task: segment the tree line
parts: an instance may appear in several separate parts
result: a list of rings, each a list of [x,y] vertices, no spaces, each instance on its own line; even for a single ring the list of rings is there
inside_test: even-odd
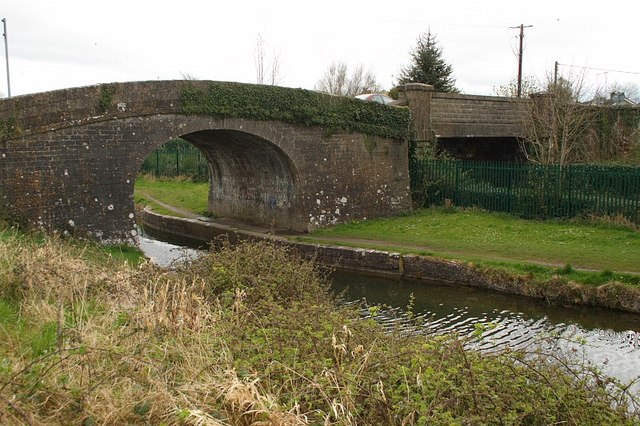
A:
[[[554,164],[561,165],[578,163],[613,162],[640,163],[640,107],[625,108],[608,101],[606,94],[611,92],[640,103],[640,90],[634,85],[621,85],[614,82],[607,87],[595,90],[585,84],[585,75],[547,75],[543,82],[531,76],[523,76],[521,80],[522,94],[530,100],[523,118],[526,133],[519,141],[522,154],[527,161],[538,164]],[[434,34],[430,30],[418,36],[415,44],[409,52],[409,64],[400,68],[394,84],[422,83],[432,85],[435,91],[458,93],[453,67],[444,58],[443,50]],[[360,64],[351,69],[346,62],[335,61],[325,70],[313,89],[324,93],[350,97],[366,93],[387,93],[395,98],[394,90],[385,91],[373,72]],[[280,81],[280,61],[278,52],[268,55],[265,40],[259,34],[254,54],[257,83],[275,85]],[[514,80],[494,88],[494,95],[515,98],[518,81]]]
[[[442,49],[439,45],[435,35],[428,31],[418,37],[416,44],[410,52],[410,64],[401,68],[395,85],[414,82],[432,85],[437,92],[458,92],[455,86],[455,79],[453,75],[453,67],[444,60]],[[315,86],[316,91],[343,96],[353,96],[365,93],[373,93],[382,91],[381,85],[377,81],[375,75],[369,70],[365,70],[362,64],[358,65],[350,73],[346,62],[333,62],[325,71]]]

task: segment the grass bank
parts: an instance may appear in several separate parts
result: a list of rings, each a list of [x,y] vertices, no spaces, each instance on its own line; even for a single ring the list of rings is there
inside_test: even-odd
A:
[[[311,236],[357,238],[362,240],[385,241],[390,245],[423,247],[438,254],[457,255],[468,257],[480,254],[484,258],[501,260],[528,261],[564,265],[568,264],[582,268],[629,271],[640,273],[640,233],[630,227],[599,223],[589,223],[525,220],[504,214],[462,209],[422,209],[411,215],[355,222],[314,231]]]
[[[377,323],[336,305],[321,274],[313,265],[265,243],[226,247],[178,270],[166,271],[145,263],[135,266],[103,256],[99,247],[4,233],[0,243],[0,326],[4,334],[0,346],[0,423],[7,424],[307,425],[530,424],[635,424],[639,419],[626,404],[632,398],[621,385],[572,360],[508,350],[484,355],[466,348],[465,341],[452,336],[427,337],[384,331]]]
[[[129,265],[136,266],[146,261],[144,255],[140,249],[131,245],[119,244],[102,245],[93,242],[76,240],[71,239],[65,242],[65,246],[70,256],[85,257],[96,263],[101,264],[109,265],[113,263],[118,264],[124,263]],[[7,227],[0,219],[0,244],[7,244],[13,246],[28,248],[34,246],[47,244],[50,239],[44,235],[39,233],[34,233],[26,234],[17,229]],[[6,258],[4,262],[0,261],[0,265],[7,267],[10,263]]]
[[[188,213],[204,216],[208,216],[208,198],[209,184],[193,182],[188,178],[156,178],[150,175],[141,175],[136,180],[135,184],[134,199],[137,204],[149,207],[157,213],[182,217],[188,216]],[[156,201],[175,207],[170,209]]]
[[[423,209],[409,215],[356,222],[317,230],[307,236],[294,238],[300,241],[368,248],[424,255],[469,263],[480,269],[490,269],[534,278],[541,281],[555,280],[559,277],[567,281],[596,286],[615,281],[640,287],[640,232],[631,226],[601,219],[586,221],[545,221],[525,220],[504,214],[468,209]],[[144,176],[136,180],[136,200],[148,205],[157,213],[181,216],[144,198],[143,192],[178,209],[200,215],[206,209],[208,184],[194,183],[187,180],[159,180]]]
[[[316,230],[307,237],[300,237],[299,240],[313,242],[330,242],[345,245],[420,254],[468,262],[480,267],[485,266],[517,273],[534,275],[542,280],[560,275],[570,280],[586,284],[599,285],[612,280],[616,280],[634,285],[640,284],[640,241],[640,233],[631,226],[598,220],[588,221],[542,221],[526,220],[503,214],[469,209],[422,209],[410,215],[362,221]]]

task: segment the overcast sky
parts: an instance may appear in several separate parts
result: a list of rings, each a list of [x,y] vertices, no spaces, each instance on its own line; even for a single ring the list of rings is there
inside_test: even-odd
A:
[[[0,0],[0,18],[7,18],[12,96],[57,89],[120,81],[180,79],[186,75],[205,80],[256,82],[254,56],[258,34],[265,40],[267,60],[278,55],[280,64],[280,85],[312,89],[332,61],[346,62],[351,68],[361,64],[371,70],[385,89],[393,87],[400,68],[409,63],[409,53],[419,35],[429,30],[436,35],[446,61],[452,65],[457,87],[468,94],[493,94],[493,88],[514,79],[517,73],[518,30],[509,27],[533,25],[525,30],[524,73],[542,80],[558,60],[561,73],[581,73],[581,69],[565,66],[570,65],[604,69],[587,71],[589,84],[601,86],[613,82],[640,84],[640,56],[637,52],[640,44],[640,3],[636,0],[597,2],[556,0],[518,1],[389,0],[261,1],[238,0],[210,1],[184,0],[180,1],[112,0],[96,2],[84,0]],[[0,93],[7,94],[6,69],[3,59],[0,71]]]

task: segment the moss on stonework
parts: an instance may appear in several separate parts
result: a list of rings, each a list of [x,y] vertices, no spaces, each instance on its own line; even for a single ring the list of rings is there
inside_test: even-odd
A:
[[[113,99],[116,93],[116,86],[113,84],[104,84],[106,85],[101,85],[100,90],[100,100],[99,104],[101,112],[107,112],[108,108],[113,104]]]
[[[307,126],[322,126],[327,134],[334,134],[338,132],[356,132],[368,135],[405,140],[410,138],[410,113],[408,108],[387,106],[346,97],[334,96],[307,90],[261,85],[226,82],[211,82],[205,90],[193,84],[186,84],[182,90],[183,113],[191,115],[208,115],[216,117],[230,117],[269,121],[280,121]]]
[[[368,135],[365,135],[364,142],[366,148],[370,155],[371,154],[372,154],[375,149],[377,145],[376,139],[375,138]]]
[[[22,130],[18,124],[15,117],[10,117],[5,119],[0,119],[0,141],[2,141],[16,137],[21,136]]]

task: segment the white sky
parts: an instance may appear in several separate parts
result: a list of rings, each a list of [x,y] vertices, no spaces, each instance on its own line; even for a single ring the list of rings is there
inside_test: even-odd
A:
[[[103,1],[71,0],[0,0],[0,18],[7,18],[12,96],[57,89],[120,81],[180,79],[186,74],[205,80],[256,82],[254,55],[258,33],[265,40],[268,60],[276,52],[280,59],[280,85],[312,89],[332,61],[344,61],[351,67],[362,64],[371,70],[385,89],[391,89],[401,66],[409,64],[409,53],[419,35],[429,29],[436,35],[446,61],[453,66],[457,87],[468,94],[492,94],[494,87],[508,82],[517,75],[518,30],[509,28],[522,24],[534,26],[525,30],[524,73],[542,79],[552,71],[555,61],[566,64],[640,73],[640,12],[638,0],[582,1],[553,0],[521,1],[387,0],[262,1],[240,0],[210,1],[114,0]],[[588,71],[589,84],[600,86],[614,82],[640,85],[640,74]],[[7,94],[4,50],[1,46],[0,93]],[[572,72],[570,67],[560,67],[561,74]]]

